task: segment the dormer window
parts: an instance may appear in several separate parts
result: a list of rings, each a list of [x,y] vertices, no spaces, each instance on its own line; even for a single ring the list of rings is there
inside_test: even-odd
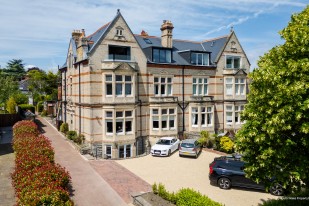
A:
[[[154,48],[153,51],[153,59],[152,57],[153,62],[160,63],[171,63],[172,59],[172,51],[169,49]]]
[[[192,52],[191,55],[191,64],[198,65],[208,66],[209,64],[209,53],[200,53]]]
[[[116,28],[116,36],[123,36],[123,30],[125,30],[121,27],[119,26],[117,27]]]

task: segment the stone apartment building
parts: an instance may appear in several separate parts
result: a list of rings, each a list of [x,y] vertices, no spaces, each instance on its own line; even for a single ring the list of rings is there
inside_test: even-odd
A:
[[[199,42],[173,39],[173,24],[169,21],[163,21],[161,28],[161,37],[150,36],[144,31],[137,35],[133,33],[118,9],[117,14],[113,20],[100,28],[92,34],[87,36],[84,30],[73,30],[68,50],[66,63],[60,70],[62,74],[62,93],[60,119],[68,124],[70,130],[74,130],[85,136],[86,143],[93,147],[99,148],[100,154],[106,158],[127,158],[136,156],[141,154],[160,137],[167,136],[183,137],[183,135],[192,137],[198,136],[200,131],[204,130],[214,133],[231,130],[237,131],[241,125],[240,113],[244,108],[248,86],[247,74],[251,65],[234,32],[218,38]]]

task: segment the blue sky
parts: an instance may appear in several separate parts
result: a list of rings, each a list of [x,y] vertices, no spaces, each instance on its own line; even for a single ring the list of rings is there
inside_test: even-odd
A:
[[[0,26],[1,30],[0,37],[0,62],[1,68],[5,67],[8,61],[12,59],[23,59],[26,66],[33,65],[42,69],[56,71],[58,66],[62,66],[65,61],[69,40],[74,29],[85,29],[87,35],[92,33],[115,17],[118,7],[134,34],[138,34],[143,30],[147,31],[149,35],[160,36],[160,27],[163,20],[170,20],[174,23],[173,38],[187,40],[200,41],[217,37],[228,34],[232,25],[251,63],[251,71],[256,65],[256,61],[266,52],[273,47],[284,42],[277,33],[284,28],[290,20],[291,14],[300,12],[309,4],[309,0],[190,0],[160,0],[152,1],[128,0],[124,1],[106,0],[30,0],[6,0],[1,2],[0,13]]]

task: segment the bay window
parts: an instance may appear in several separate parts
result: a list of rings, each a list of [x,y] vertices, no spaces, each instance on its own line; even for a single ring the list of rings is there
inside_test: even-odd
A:
[[[192,127],[196,127],[203,126],[201,127],[211,126],[213,123],[213,107],[211,106],[204,107],[198,106],[200,107],[192,107],[191,110],[191,125]]]
[[[235,78],[235,94],[238,95],[244,95],[245,93],[245,79],[243,78]]]
[[[171,130],[175,129],[176,125],[175,123],[176,119],[176,109],[174,108],[154,108],[156,109],[151,109],[151,114],[152,130]]]
[[[105,114],[106,130],[106,134],[111,135],[116,133],[117,135],[121,135],[130,133],[134,130],[132,130],[133,124],[133,114],[132,110],[127,110],[123,111],[117,111],[116,112],[110,111],[106,111]],[[115,118],[114,116],[115,113]]]
[[[225,80],[226,94],[227,95],[233,95],[233,78],[226,78]]]
[[[242,124],[243,122],[240,115],[241,113],[244,109],[244,105],[226,105],[225,110],[226,120],[226,124],[230,124],[228,125],[235,124]]]

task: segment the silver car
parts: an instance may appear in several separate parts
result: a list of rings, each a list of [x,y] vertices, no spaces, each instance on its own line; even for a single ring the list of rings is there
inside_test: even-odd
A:
[[[197,139],[184,139],[179,146],[179,156],[192,156],[196,158],[197,158],[202,149],[202,146],[198,143]]]

